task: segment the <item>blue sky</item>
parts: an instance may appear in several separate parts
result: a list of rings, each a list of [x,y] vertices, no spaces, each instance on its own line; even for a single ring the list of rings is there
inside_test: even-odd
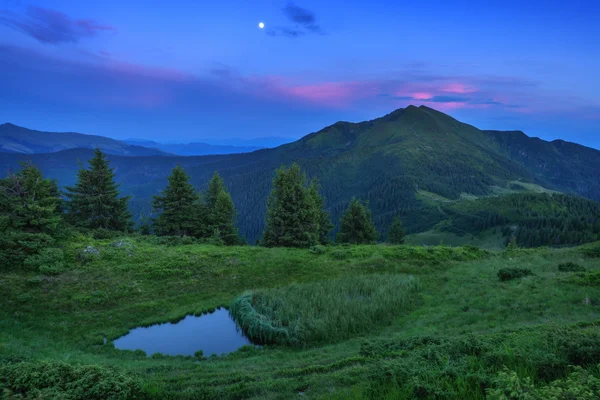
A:
[[[109,0],[101,1],[59,0],[34,1],[2,0],[0,14],[0,120],[41,130],[86,132],[121,138],[192,141],[207,138],[279,136],[297,138],[339,120],[358,121],[374,118],[410,104],[430,106],[483,129],[521,130],[544,139],[560,138],[600,148],[600,28],[600,1],[437,1],[417,2],[380,0],[276,1]],[[265,23],[265,29],[257,28],[260,21]]]

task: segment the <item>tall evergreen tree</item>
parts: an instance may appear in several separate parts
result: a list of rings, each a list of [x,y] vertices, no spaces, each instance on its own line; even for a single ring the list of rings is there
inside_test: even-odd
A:
[[[218,172],[215,172],[210,182],[205,196],[208,230],[212,236],[217,232],[220,239],[225,245],[234,245],[239,243],[238,232],[235,226],[236,211],[232,200]]]
[[[397,215],[393,220],[391,227],[388,233],[388,239],[389,243],[394,244],[400,244],[404,243],[405,232],[402,224],[400,219]]]
[[[218,197],[220,193],[227,190],[225,186],[224,182],[216,170],[209,182],[205,197],[205,201],[206,205],[209,209],[215,206]]]
[[[93,158],[89,160],[90,168],[86,170],[82,166],[78,172],[78,179],[74,187],[66,187],[66,197],[70,200],[66,205],[68,221],[77,226],[92,229],[105,229],[123,231],[131,230],[133,224],[128,208],[129,197],[119,198],[119,187],[114,180],[114,171],[109,167],[109,163],[105,156],[100,149],[96,149]]]
[[[185,171],[181,166],[176,166],[172,171],[168,179],[168,184],[160,196],[154,196],[153,203],[153,209],[162,213],[154,220],[154,230],[158,235],[181,236],[200,236],[202,231],[200,218],[202,207],[200,203],[200,197],[189,182],[189,177]]]
[[[318,240],[320,244],[326,244],[330,242],[329,234],[333,228],[329,215],[324,209],[324,200],[318,191],[319,187],[317,181],[313,179],[308,189],[309,196],[313,204],[313,211],[315,214],[314,218],[317,225],[316,229],[318,233]]]
[[[283,166],[279,168],[273,181],[273,188],[269,196],[267,204],[266,228],[263,234],[262,244],[266,246],[299,247],[308,247],[319,242],[319,234],[313,198],[306,186],[306,176],[295,162],[290,168]]]
[[[0,179],[0,226],[5,229],[13,229],[31,233],[52,233],[56,231],[62,219],[61,215],[59,191],[56,182],[49,179],[44,179],[40,170],[31,163],[22,163],[22,169],[15,173],[11,173],[4,179]]]
[[[371,212],[368,207],[364,205],[356,198],[352,198],[351,202],[341,218],[340,229],[336,237],[337,243],[366,244],[375,243],[378,236],[375,226],[372,220]]]

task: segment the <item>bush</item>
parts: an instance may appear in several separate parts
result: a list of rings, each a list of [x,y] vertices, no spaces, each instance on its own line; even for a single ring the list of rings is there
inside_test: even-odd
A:
[[[0,366],[0,390],[9,396],[14,395],[14,398],[50,399],[89,400],[117,400],[133,398],[140,398],[142,394],[140,379],[135,375],[128,373],[123,373],[109,367],[102,367],[94,365],[72,365],[61,362],[52,362],[40,361],[38,362],[20,362]]]
[[[351,257],[351,251],[345,249],[339,248],[338,249],[334,249],[330,254],[333,259],[340,260],[345,260]]]
[[[540,400],[595,399],[600,398],[600,379],[580,367],[574,367],[573,372],[565,379],[556,380],[547,385],[542,384],[538,388],[534,385],[529,377],[522,379],[513,371],[506,369],[500,372],[494,381],[495,388],[487,389],[487,399],[494,400],[525,399]]]
[[[25,260],[24,264],[28,269],[38,271],[45,275],[56,275],[61,273],[65,270],[64,259],[64,254],[62,250],[57,248],[48,248],[41,250],[39,254],[30,256]]]
[[[526,276],[530,276],[534,275],[530,269],[518,268],[503,268],[498,271],[497,275],[500,281],[507,281],[516,279],[521,278]]]
[[[6,232],[0,234],[0,269],[6,270],[23,267],[23,264],[28,257],[39,254],[43,250],[55,244],[53,238],[45,234],[33,234],[21,232]]]
[[[92,235],[93,238],[98,240],[111,239],[116,238],[123,235],[122,231],[109,230],[107,229],[100,228],[91,231]]]
[[[323,245],[317,245],[310,247],[309,251],[314,254],[319,254],[317,255],[325,254],[327,251],[327,247]]]
[[[77,258],[83,263],[85,264],[92,261],[97,260],[101,258],[100,252],[92,246],[87,246],[86,248],[79,251]]]
[[[586,257],[593,258],[600,258],[600,246],[597,247],[584,249],[583,252]]]
[[[575,274],[570,277],[569,282],[582,286],[600,286],[600,271],[591,271],[587,272],[582,272]]]
[[[201,242],[197,239],[190,236],[153,236],[149,237],[149,241],[154,244],[158,245],[175,246],[188,245],[197,244]]]
[[[586,271],[585,267],[582,266],[573,262],[565,262],[567,263],[562,263],[558,265],[558,270],[561,272],[584,272]]]
[[[386,394],[397,393],[400,387],[404,398],[484,399],[487,391],[488,399],[562,399],[597,399],[598,386],[594,379],[598,374],[597,366],[600,361],[600,333],[597,326],[526,328],[515,331],[483,335],[475,333],[457,337],[431,336],[377,339],[363,342],[360,349],[360,355],[369,359],[368,377],[371,382],[369,393],[364,398],[397,398]],[[547,389],[559,387],[565,389],[558,398],[551,396]],[[581,376],[567,375],[572,364],[586,369],[575,368],[574,372],[580,371]],[[521,381],[503,367],[520,371]],[[583,396],[581,391],[572,391],[577,388],[591,390],[589,397]],[[504,369],[505,374],[497,374]],[[577,395],[569,397],[569,392]]]

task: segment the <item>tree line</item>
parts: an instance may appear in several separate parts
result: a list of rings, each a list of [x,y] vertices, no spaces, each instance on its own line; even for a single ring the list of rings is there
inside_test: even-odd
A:
[[[0,250],[10,250],[9,254],[26,257],[28,253],[35,252],[39,241],[50,243],[69,227],[84,231],[133,232],[134,224],[128,208],[130,197],[121,197],[114,172],[102,151],[96,149],[88,167],[80,166],[75,185],[66,187],[62,195],[55,181],[43,177],[41,171],[31,163],[23,163],[21,169],[0,180]],[[199,192],[190,183],[190,178],[182,167],[177,166],[171,172],[164,190],[153,198],[152,207],[157,216],[138,227],[140,233],[164,236],[188,236],[214,243],[229,245],[244,244],[244,240],[240,239],[236,225],[236,210],[230,194],[218,172],[214,173],[204,194]],[[289,167],[283,166],[276,171],[267,203],[266,227],[258,244],[271,247],[307,247],[329,243],[333,225],[324,207],[324,201],[317,181],[308,182],[304,173],[296,163]],[[335,238],[335,242],[356,244],[375,243],[380,236],[375,227],[368,204],[353,198],[342,216],[340,229]],[[388,234],[390,243],[403,243],[404,231],[400,220],[395,217]],[[20,248],[22,243],[32,242],[30,248]]]

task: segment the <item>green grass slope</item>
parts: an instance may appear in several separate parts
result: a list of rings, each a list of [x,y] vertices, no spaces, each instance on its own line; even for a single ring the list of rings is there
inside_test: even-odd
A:
[[[600,300],[598,244],[572,249],[509,250],[492,254],[472,247],[350,246],[313,250],[171,244],[160,238],[123,237],[127,244],[117,248],[110,243],[82,237],[64,243],[68,267],[61,274],[46,276],[35,270],[0,272],[0,388],[5,397],[22,394],[40,398],[102,398],[175,399],[280,399],[301,396],[313,399],[349,399],[480,398],[518,386],[542,399],[549,389],[588,390],[593,398],[600,360]],[[419,282],[418,291],[399,294],[412,298],[411,306],[398,311],[395,301],[385,301],[382,307],[388,310],[384,324],[368,325],[369,313],[346,314],[357,325],[370,327],[301,346],[267,345],[261,349],[247,347],[227,356],[195,359],[116,350],[111,341],[137,326],[180,319],[184,315],[226,305],[245,292],[261,293],[271,300],[251,303],[266,313],[280,294],[294,299],[290,310],[284,303],[280,316],[295,309],[309,323],[321,314],[313,306],[321,300],[335,309],[324,287],[335,287],[341,294],[352,293],[357,302],[356,290],[374,290],[368,283],[351,283],[387,280],[386,291],[409,275]],[[508,281],[499,281],[498,270],[506,268],[529,269],[532,275]],[[89,244],[99,250],[100,258],[82,262],[76,255]],[[569,262],[579,265],[584,272],[563,272],[558,266]],[[332,316],[330,309],[322,314]]]

